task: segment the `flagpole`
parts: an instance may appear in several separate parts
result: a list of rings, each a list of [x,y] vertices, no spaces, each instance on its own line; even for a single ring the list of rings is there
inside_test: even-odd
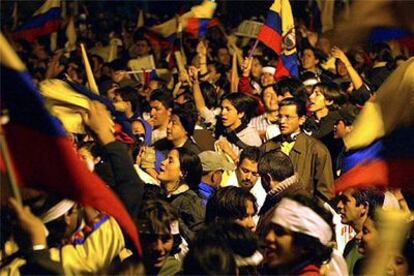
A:
[[[96,83],[94,77],[88,58],[85,47],[83,43],[80,44],[81,47],[83,60],[84,62],[85,69],[87,76],[89,88],[94,93],[99,95],[99,91]]]
[[[18,189],[17,179],[13,166],[12,162],[5,137],[1,126],[1,130],[0,137],[1,153],[4,158],[6,169],[7,174],[10,181],[10,184],[13,196],[19,204],[22,204],[22,200],[19,188]]]
[[[253,55],[258,45],[259,41],[260,40],[256,39],[255,43],[251,49],[249,53],[248,59],[249,57],[250,59]]]

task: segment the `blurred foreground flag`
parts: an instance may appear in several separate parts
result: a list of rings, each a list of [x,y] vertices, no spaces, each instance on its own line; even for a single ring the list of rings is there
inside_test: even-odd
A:
[[[15,40],[23,39],[29,41],[27,42],[32,42],[38,37],[56,32],[59,28],[61,21],[61,13],[60,0],[46,0],[44,4],[38,9],[26,23],[16,29],[12,34],[12,38]]]
[[[275,75],[276,79],[279,79],[284,76],[298,76],[298,61],[296,47],[296,42],[294,21],[289,0],[275,0],[268,12],[266,20],[257,37],[257,39],[276,52],[279,56],[279,58]]]
[[[367,102],[354,124],[354,128],[344,139],[345,146],[349,152],[344,161],[348,171],[339,178],[335,186],[338,192],[350,187],[372,185],[401,187],[414,192],[414,145],[413,141],[414,133],[414,58],[411,58],[398,67],[388,78],[378,90],[376,100]]]
[[[32,78],[25,67],[1,33],[0,35],[1,85],[1,100],[2,108],[7,110],[9,115],[9,122],[4,125],[4,133],[16,173],[19,184],[28,187],[45,191],[51,194],[56,194],[104,212],[114,217],[129,236],[134,243],[140,255],[141,248],[136,227],[123,204],[112,191],[98,176],[89,171],[85,165],[79,158],[70,139],[57,118],[51,116],[45,106],[43,98],[32,82]]]

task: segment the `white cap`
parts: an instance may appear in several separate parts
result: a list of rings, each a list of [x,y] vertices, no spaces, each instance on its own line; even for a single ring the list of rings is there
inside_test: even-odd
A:
[[[268,73],[274,75],[276,71],[276,68],[271,66],[267,66],[262,68],[262,73]]]

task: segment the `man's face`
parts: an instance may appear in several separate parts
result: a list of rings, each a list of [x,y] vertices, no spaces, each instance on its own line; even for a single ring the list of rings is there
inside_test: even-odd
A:
[[[258,170],[258,163],[247,158],[244,158],[241,162],[238,167],[237,166],[236,174],[238,181],[240,187],[246,190],[249,190],[253,188],[253,187],[256,183],[259,177]]]
[[[221,116],[223,124],[226,128],[234,129],[238,127],[241,123],[241,119],[244,115],[244,113],[238,113],[237,109],[235,108],[229,100],[226,99],[222,101],[221,106],[222,107]]]
[[[354,222],[358,221],[363,216],[364,216],[367,211],[367,206],[362,204],[357,205],[356,199],[355,198],[352,194],[354,190],[352,189],[348,189],[340,196],[342,199],[338,202],[337,207],[341,216],[341,222],[344,224],[351,224]]]
[[[252,231],[255,231],[256,226],[255,222],[253,218],[255,214],[255,211],[254,204],[252,201],[248,200],[246,202],[246,215],[244,218],[240,219],[236,219],[236,223],[237,223],[246,228]]]
[[[175,115],[172,115],[170,120],[168,124],[167,131],[167,139],[171,141],[174,141],[182,138],[187,136],[187,133],[184,128],[178,116],[174,114]]]
[[[268,87],[263,93],[263,100],[265,108],[268,112],[273,112],[278,110],[279,109],[278,102],[278,97],[276,93],[272,87]]]
[[[150,102],[151,111],[150,112],[151,117],[151,121],[155,129],[161,126],[167,126],[170,116],[170,110],[163,105],[160,101],[156,100]]]
[[[322,110],[326,108],[328,108],[328,106],[331,102],[326,99],[319,86],[317,86],[313,89],[312,93],[309,97],[309,103],[308,110],[312,112],[316,112]]]
[[[318,58],[317,60],[314,53],[311,49],[305,49],[303,53],[301,61],[302,61],[302,65],[303,69],[308,70],[314,70],[317,65],[319,62]]]
[[[378,241],[379,235],[374,222],[371,218],[367,218],[364,223],[362,231],[360,244],[358,250],[360,253],[365,255],[370,254],[375,250],[377,249],[376,246]]]
[[[153,269],[160,269],[165,263],[173,247],[173,239],[172,235],[168,234],[163,235],[159,235],[153,234],[155,235],[140,235],[143,246],[144,254],[144,260],[147,266]]]
[[[304,123],[305,119],[303,117],[299,117],[297,113],[296,106],[297,105],[287,105],[279,108],[279,122],[280,130],[283,135],[288,135],[299,132],[300,130],[300,126]]]

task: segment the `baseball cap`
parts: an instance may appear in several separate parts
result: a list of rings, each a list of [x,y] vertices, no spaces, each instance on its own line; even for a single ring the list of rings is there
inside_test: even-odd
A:
[[[203,172],[207,172],[217,170],[234,170],[235,166],[230,162],[227,160],[224,154],[213,151],[205,151],[199,154],[200,161],[201,160]]]

